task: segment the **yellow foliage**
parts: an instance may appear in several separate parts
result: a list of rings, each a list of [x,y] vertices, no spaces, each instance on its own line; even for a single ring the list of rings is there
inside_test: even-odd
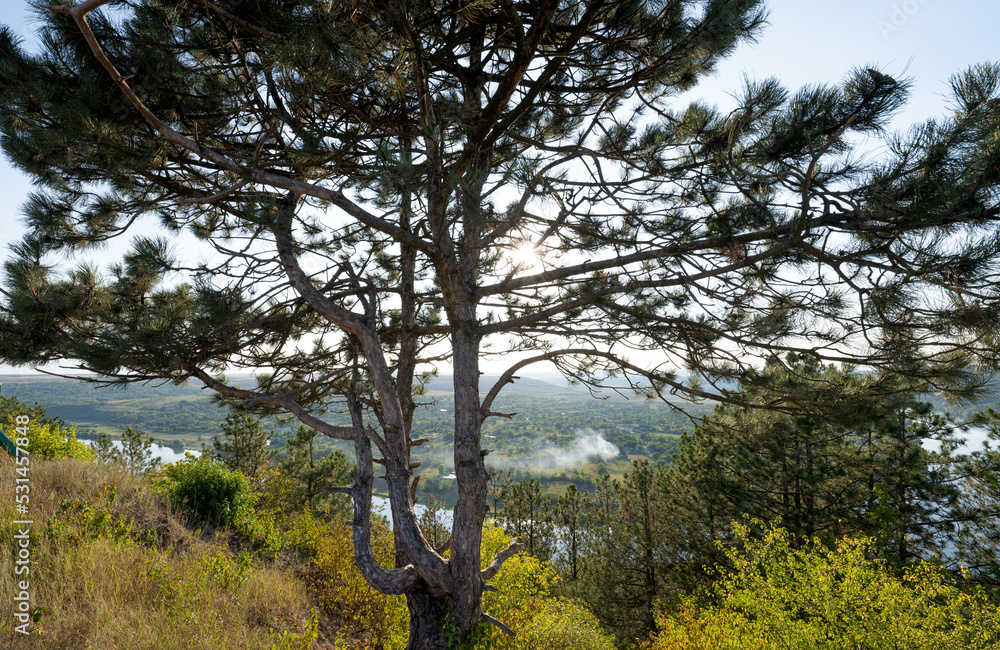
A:
[[[501,650],[612,650],[612,638],[601,631],[596,618],[579,603],[552,595],[551,590],[560,578],[549,564],[527,555],[519,555],[510,559],[490,582],[498,591],[484,594],[483,609],[518,633],[513,639],[494,626],[483,627],[475,647]],[[369,586],[355,566],[350,526],[334,525],[324,530],[318,541],[311,584],[314,596],[345,640],[361,641],[367,647],[401,648],[405,646],[408,630],[408,612],[403,597],[385,596]],[[510,538],[498,528],[488,527],[483,530],[482,550],[483,566],[510,543]],[[392,532],[383,527],[375,527],[373,545],[376,558],[385,566],[393,566]]]
[[[492,625],[480,646],[500,650],[611,650],[614,646],[611,637],[601,631],[596,617],[579,603],[552,595],[551,590],[560,578],[552,565],[525,554],[520,554],[508,560],[490,582],[498,591],[484,594],[483,609],[516,632],[517,636],[513,639]],[[509,545],[510,539],[500,528],[488,527],[483,530],[482,555],[484,569],[496,553]]]
[[[6,422],[2,422],[2,429],[18,446],[26,449],[31,457],[50,458],[75,458],[89,460],[95,458],[93,450],[86,444],[77,440],[75,427],[62,428],[54,424],[41,424],[33,418],[29,424],[18,426],[15,420],[15,416],[11,415]],[[18,443],[25,437],[29,440],[27,446]]]
[[[270,511],[286,513],[296,512],[302,509],[294,504],[295,492],[295,487],[289,477],[274,466],[266,466],[259,471],[258,480],[254,485],[254,489],[260,494],[256,507]]]
[[[322,607],[337,629],[347,638],[365,641],[369,647],[384,647],[390,644],[391,639],[406,638],[408,618],[404,597],[400,596],[385,596],[370,586],[355,565],[351,527],[345,524],[335,524],[329,526],[319,537],[310,580],[310,587],[318,604]],[[384,566],[393,566],[392,532],[377,524],[373,529],[373,550],[378,561]]]
[[[704,604],[697,598],[686,600],[677,611],[660,616],[661,631],[652,643],[653,650],[838,650],[845,648],[987,649],[1000,646],[1000,609],[981,592],[959,589],[937,568],[928,563],[913,565],[899,579],[886,564],[870,557],[870,540],[844,539],[833,549],[826,548],[818,540],[793,549],[788,532],[778,528],[769,528],[762,540],[750,540],[745,527],[737,528],[745,548],[726,551],[734,568],[721,576],[711,593],[713,604]]]

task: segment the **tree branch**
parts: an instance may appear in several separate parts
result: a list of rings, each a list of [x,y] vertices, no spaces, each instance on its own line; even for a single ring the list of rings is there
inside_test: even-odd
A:
[[[248,180],[299,194],[315,197],[329,202],[360,222],[399,241],[407,244],[433,257],[437,254],[433,245],[387,221],[370,213],[346,197],[340,189],[334,190],[241,164],[216,150],[202,145],[172,128],[151,111],[126,82],[130,76],[123,76],[108,58],[86,20],[87,14],[111,0],[88,0],[76,5],[42,6],[52,11],[69,14],[75,21],[92,52],[130,102],[154,130],[167,140],[227,171],[234,173]]]
[[[480,574],[483,581],[493,578],[499,571],[504,562],[517,553],[525,549],[525,545],[514,539],[510,543],[506,548],[495,555],[490,565],[483,569]]]
[[[285,38],[280,34],[275,33],[256,26],[248,22],[229,12],[222,9],[208,0],[200,0],[201,4],[208,9],[217,13],[227,18],[240,25],[263,35],[279,39]]]
[[[217,393],[247,402],[262,403],[277,406],[286,409],[294,415],[304,424],[331,438],[346,440],[352,440],[354,436],[354,428],[333,426],[314,416],[296,402],[285,395],[272,396],[244,389],[235,388],[217,380],[211,375],[200,368],[193,368],[188,371]]]
[[[482,612],[481,617],[483,621],[490,623],[496,626],[512,638],[517,636],[514,632],[506,625],[494,617],[485,612]]]

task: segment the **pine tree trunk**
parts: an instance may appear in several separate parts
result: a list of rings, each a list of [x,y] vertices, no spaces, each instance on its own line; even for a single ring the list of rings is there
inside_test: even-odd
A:
[[[487,509],[486,489],[488,476],[480,449],[480,430],[481,422],[479,390],[478,339],[461,330],[453,336],[454,361],[455,430],[454,457],[458,497],[453,517],[452,542],[450,550],[449,568],[453,586],[453,599],[450,606],[458,632],[463,636],[470,633],[481,620],[482,579],[480,575],[480,551],[483,525]]]
[[[449,620],[448,616],[450,609],[448,603],[443,599],[437,597],[433,594],[425,583],[420,583],[415,589],[405,595],[409,612],[409,636],[407,650],[436,650],[445,646],[444,630]]]

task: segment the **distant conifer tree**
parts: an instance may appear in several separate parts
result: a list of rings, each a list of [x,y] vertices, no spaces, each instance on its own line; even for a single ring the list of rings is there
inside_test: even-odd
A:
[[[160,458],[154,456],[153,447],[155,440],[151,437],[143,439],[141,430],[128,427],[121,435],[122,448],[115,455],[115,461],[119,463],[130,473],[136,475],[146,473],[160,464]]]
[[[352,468],[345,455],[341,450],[335,450],[318,458],[315,446],[316,430],[300,424],[294,436],[286,441],[285,451],[287,455],[280,463],[281,471],[291,479],[295,487],[297,505],[308,509],[312,512],[342,519],[349,516],[350,507],[345,496],[332,493],[331,489],[343,485],[349,481]]]
[[[254,479],[274,456],[275,452],[268,447],[269,443],[274,434],[274,430],[265,430],[261,418],[247,412],[231,410],[221,426],[223,431],[222,438],[215,436],[213,440],[213,455],[220,460],[230,469],[240,471],[250,479]]]

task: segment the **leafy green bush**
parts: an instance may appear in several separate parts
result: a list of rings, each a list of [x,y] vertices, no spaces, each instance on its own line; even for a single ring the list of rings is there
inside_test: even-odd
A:
[[[165,480],[165,488],[175,506],[190,515],[197,523],[221,526],[234,526],[253,520],[252,499],[248,479],[239,472],[230,470],[220,463],[206,457],[190,458],[167,466],[162,473]]]
[[[596,617],[582,605],[574,601],[553,595],[552,590],[559,580],[556,570],[549,564],[525,553],[521,553],[506,561],[500,571],[489,581],[498,591],[484,593],[483,609],[516,632],[518,636],[511,638],[493,625],[485,629],[487,638],[476,647],[489,647],[498,650],[610,650],[614,649],[613,638],[602,631]],[[484,567],[495,555],[509,544],[511,538],[499,528],[487,527],[483,529],[482,556]]]
[[[298,514],[287,527],[286,537],[288,546],[303,551],[313,558],[318,553],[320,541],[325,529],[323,524],[310,512],[306,511]]]
[[[595,615],[580,603],[562,598],[547,598],[537,602],[532,616],[524,623],[513,643],[513,648],[528,650],[610,650],[614,647],[611,636],[602,631]]]
[[[77,545],[83,540],[104,537],[125,544],[132,540],[134,520],[125,518],[110,509],[108,502],[97,501],[89,504],[85,499],[62,499],[59,508],[61,519],[51,518],[46,522],[46,535],[52,540],[64,540]]]
[[[1000,643],[1000,609],[981,592],[959,588],[931,563],[911,565],[901,577],[871,552],[872,540],[843,538],[833,550],[814,540],[794,549],[789,532],[773,526],[767,529],[762,539],[750,539],[747,527],[736,526],[744,547],[725,551],[734,568],[723,573],[715,585],[699,597],[686,599],[676,611],[660,616],[661,631],[652,644],[653,650],[821,650],[900,648],[945,649],[995,649]]]
[[[15,397],[0,397],[0,427],[9,438],[33,456],[44,458],[77,458],[87,460],[95,458],[93,450],[86,444],[77,440],[75,428],[67,426],[61,419],[48,417],[42,407],[37,404],[30,408]],[[28,441],[27,445],[22,443],[26,437]]]
[[[282,533],[273,513],[258,509],[254,501],[257,495],[251,495],[250,506],[241,511],[232,524],[235,529],[260,546],[260,551],[276,558],[280,553],[285,544]]]
[[[404,597],[384,595],[369,585],[358,569],[355,561],[351,526],[342,522],[326,525],[316,541],[308,581],[313,598],[323,609],[326,618],[338,632],[339,640],[345,642],[363,640],[366,647],[401,648],[405,645],[408,628],[408,615]],[[376,521],[372,531],[372,549],[377,560],[384,566],[392,566],[394,561],[392,531]]]

